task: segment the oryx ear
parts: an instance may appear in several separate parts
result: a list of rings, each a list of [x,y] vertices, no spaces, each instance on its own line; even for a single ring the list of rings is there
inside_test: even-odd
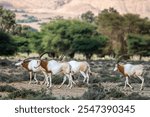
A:
[[[64,55],[61,55],[59,58],[60,61],[63,61],[64,57]]]

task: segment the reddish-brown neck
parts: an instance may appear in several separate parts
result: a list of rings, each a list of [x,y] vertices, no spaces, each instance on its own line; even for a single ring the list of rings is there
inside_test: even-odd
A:
[[[126,75],[124,72],[124,66],[119,64],[117,65],[118,69],[119,73],[120,71],[125,77]]]
[[[23,67],[29,71],[30,71],[28,67],[29,62],[27,61],[25,62],[23,62],[22,65]]]
[[[41,63],[40,64],[42,68],[46,70],[46,72],[50,72],[48,69],[48,61],[45,60],[41,60]]]

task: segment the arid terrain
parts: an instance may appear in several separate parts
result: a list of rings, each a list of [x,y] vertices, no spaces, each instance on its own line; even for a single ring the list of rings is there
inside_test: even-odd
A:
[[[38,99],[44,99],[46,98],[43,98],[47,96],[47,94],[51,94],[57,99],[150,99],[150,62],[138,61],[129,61],[129,63],[138,64],[143,64],[145,67],[145,72],[144,76],[145,80],[144,90],[143,91],[139,91],[141,82],[140,79],[134,78],[133,78],[129,80],[131,84],[134,88],[134,90],[131,90],[128,86],[126,90],[123,89],[125,79],[118,72],[114,72],[113,70],[115,63],[115,61],[111,60],[103,60],[93,61],[89,62],[91,66],[91,70],[95,73],[94,75],[90,76],[90,85],[88,86],[82,82],[83,78],[80,76],[75,76],[79,78],[74,81],[78,84],[76,85],[71,89],[68,88],[66,84],[61,88],[59,90],[58,86],[62,81],[62,76],[53,76],[53,87],[49,90],[45,85],[35,84],[33,81],[33,84],[28,84],[29,80],[29,75],[27,71],[20,67],[17,68],[13,65],[15,64],[15,60],[0,59],[0,95],[1,99],[30,99],[30,96],[25,97],[27,95],[23,93],[27,93],[32,94],[33,92],[33,96],[38,95],[38,94],[42,97],[36,97],[37,100]],[[41,84],[44,77],[42,73],[38,73],[37,77]],[[41,94],[41,92],[45,92],[46,94]],[[17,97],[12,97],[15,95]],[[101,97],[103,95],[106,97]],[[35,99],[36,98],[31,98],[31,99]],[[96,96],[94,97],[91,96]]]
[[[111,7],[115,8],[116,10],[122,14],[129,13],[139,14],[142,17],[150,17],[150,10],[149,3],[150,5],[150,0],[102,0],[104,1],[96,0],[51,0],[24,0],[20,2],[20,0],[0,0],[0,5],[5,7],[5,8],[13,10],[16,14],[16,18],[19,20],[25,19],[28,17],[33,16],[39,21],[35,22],[25,23],[25,22],[20,24],[27,25],[29,25],[37,29],[41,28],[40,27],[40,24],[44,22],[47,22],[56,17],[73,18],[80,18],[81,14],[86,12],[90,10],[91,11],[96,15],[102,11],[103,9],[107,9]]]

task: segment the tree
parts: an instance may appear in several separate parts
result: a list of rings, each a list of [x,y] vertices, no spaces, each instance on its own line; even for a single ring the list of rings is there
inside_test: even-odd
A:
[[[124,20],[123,16],[120,15],[115,9],[111,8],[110,9],[106,9],[101,12],[96,18],[96,21],[95,22],[98,26],[98,32],[108,36],[109,40],[110,39],[106,49],[104,50],[107,50],[106,53],[113,54],[115,53],[117,55],[122,53],[126,53],[127,51],[126,46],[126,42],[124,38],[125,32],[124,34],[123,24]]]
[[[146,18],[140,18],[140,16],[135,14],[127,13],[129,14],[120,15],[115,9],[111,8],[103,10],[96,18],[96,21],[95,21],[98,26],[98,32],[108,36],[109,40],[110,38],[107,48],[105,49],[107,54],[113,54],[118,55],[127,54],[128,50],[127,49],[127,43],[128,35],[133,34],[149,34],[150,24],[148,19]]]
[[[11,32],[13,28],[13,27],[15,24],[15,17],[16,17],[14,12],[13,12],[9,10],[3,9],[4,8],[0,6],[0,31],[3,32]]]
[[[99,35],[95,35],[91,37],[88,38],[90,39],[85,38],[81,39],[78,39],[74,40],[72,47],[73,47],[75,52],[81,53],[85,55],[88,60],[92,57],[93,54],[101,54],[103,53],[103,49],[106,45],[107,39],[106,37],[103,37]]]
[[[133,34],[135,35],[131,34],[133,35],[130,34],[128,37],[128,42],[127,40],[128,44],[127,42],[128,46],[128,53],[132,55],[140,55],[140,60],[142,57],[143,56],[150,56],[150,36],[146,35],[142,36],[144,35],[137,35]]]
[[[36,30],[29,26],[26,26],[16,25],[15,29],[13,33],[13,39],[16,44],[17,48],[18,48],[17,51],[17,52],[21,52],[29,54],[28,55],[32,52],[37,52],[35,51],[37,48],[37,44],[38,46],[39,44],[40,43],[36,40],[40,40],[38,39],[40,38],[38,33],[37,30]],[[38,42],[38,44],[37,43]]]
[[[0,32],[0,55],[7,55],[5,56],[13,55],[17,50],[17,48],[10,35],[7,34],[3,32]]]
[[[87,11],[87,12],[82,14],[81,17],[83,21],[86,21],[90,23],[94,22],[94,18],[95,18],[93,13],[91,12],[93,11]]]
[[[57,20],[50,22],[42,27],[42,31],[41,32],[43,36],[42,41],[42,46],[43,50],[57,53],[64,54],[68,56],[73,57],[76,52],[84,54],[88,59],[102,47],[98,44],[101,44],[99,38],[101,39],[102,38],[100,34],[98,34],[96,30],[96,26],[88,22],[76,20],[68,20],[60,19],[62,20]],[[100,51],[99,51],[100,53],[102,52]]]

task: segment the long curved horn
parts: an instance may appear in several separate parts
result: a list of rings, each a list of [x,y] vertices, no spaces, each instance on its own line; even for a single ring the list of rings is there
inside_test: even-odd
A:
[[[128,56],[130,55],[128,54],[124,54],[120,56],[117,58],[116,64],[117,63],[118,64],[121,60],[123,57]]]
[[[29,57],[25,59],[24,58],[23,62],[28,61],[31,59],[35,59],[39,57]]]
[[[63,60],[64,56],[65,55],[61,55],[59,59],[61,62]]]
[[[41,59],[43,55],[48,54],[50,52],[45,52],[40,55],[40,59]]]

